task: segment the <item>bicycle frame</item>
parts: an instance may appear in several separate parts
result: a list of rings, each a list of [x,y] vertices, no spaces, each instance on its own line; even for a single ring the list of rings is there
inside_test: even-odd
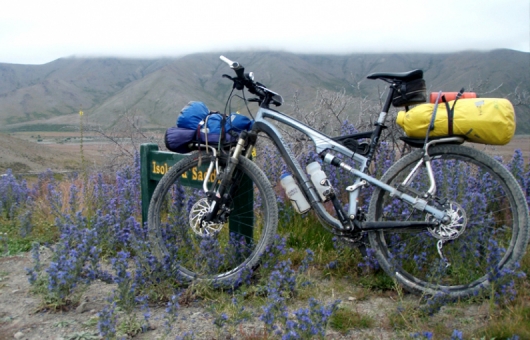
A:
[[[464,137],[430,137],[431,128],[426,129],[426,136],[420,139],[402,138],[406,143],[419,149],[401,158],[379,179],[373,178],[370,171],[377,163],[376,156],[391,105],[398,99],[397,105],[416,105],[424,101],[423,70],[371,73],[367,79],[380,79],[390,84],[388,94],[372,131],[347,136],[331,137],[271,107],[283,104],[283,98],[260,83],[238,63],[221,57],[236,73],[236,77],[224,76],[233,82],[233,90],[245,90],[258,97],[246,99],[244,93],[238,98],[259,104],[251,131],[243,128],[235,144],[233,137],[238,129],[221,129],[220,138],[212,146],[195,139],[187,145],[189,150],[199,150],[177,163],[166,173],[153,193],[148,213],[147,234],[155,256],[160,262],[172,257],[176,259],[175,272],[184,283],[202,282],[233,290],[241,284],[241,277],[256,268],[277,234],[281,216],[275,195],[276,183],[271,184],[259,164],[253,163],[252,155],[259,136],[270,138],[300,187],[287,191],[290,197],[301,192],[315,210],[319,221],[343,242],[359,248],[361,256],[366,256],[370,247],[380,267],[394,280],[408,290],[430,296],[442,295],[452,298],[473,296],[494,286],[494,273],[503,270],[512,270],[523,257],[530,236],[527,200],[515,178],[504,166],[480,150],[458,145],[464,142]],[[306,174],[305,161],[299,162],[282,126],[292,129],[314,144],[317,154],[328,164],[342,169],[353,177],[342,188],[329,186],[320,170]],[[366,213],[359,208],[360,193],[367,184],[375,191]],[[199,170],[204,173],[201,190],[195,185],[187,189],[190,176],[184,175]],[[231,102],[235,94],[231,91],[225,107],[226,112],[231,112]],[[419,96],[409,97],[414,90],[417,79],[420,86]],[[350,200],[347,213],[338,197]],[[216,260],[211,262],[211,245],[215,245]],[[435,120],[435,105],[430,127]],[[306,211],[306,202],[300,211]]]
[[[349,191],[349,202],[348,217],[354,221],[357,210],[357,199],[361,189],[367,182],[388,192],[392,195],[410,204],[416,209],[426,211],[439,220],[447,218],[444,212],[430,205],[424,199],[413,197],[366,174],[365,171],[370,164],[371,159],[379,140],[387,114],[383,109],[376,124],[376,129],[372,134],[369,153],[366,157],[356,153],[323,134],[297,120],[282,113],[268,108],[261,107],[257,113],[253,127],[253,132],[262,132],[271,138],[300,185],[302,190],[313,208],[324,221],[337,230],[350,230],[348,226],[344,226],[340,221],[327,212],[314,187],[294,155],[291,149],[279,130],[270,122],[265,119],[271,119],[295,129],[308,136],[315,145],[317,154],[328,150],[340,153],[356,163],[358,167],[354,168],[342,162],[341,166],[355,176],[354,184],[346,189]],[[402,228],[406,225],[401,222],[389,223],[368,223],[362,224],[357,221],[361,231],[394,228]],[[421,227],[426,227],[430,224],[426,222],[417,225]],[[431,176],[432,187],[436,186]],[[330,157],[324,160],[330,162]],[[426,164],[431,165],[428,159]],[[420,162],[413,172],[419,167]],[[436,142],[443,142],[441,139]],[[390,93],[389,98],[393,97]],[[414,175],[411,173],[410,178]]]

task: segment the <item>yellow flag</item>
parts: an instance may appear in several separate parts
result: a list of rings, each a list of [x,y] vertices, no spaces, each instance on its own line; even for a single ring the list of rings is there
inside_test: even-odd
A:
[[[79,112],[80,117],[81,115],[82,117],[84,113],[81,109]]]

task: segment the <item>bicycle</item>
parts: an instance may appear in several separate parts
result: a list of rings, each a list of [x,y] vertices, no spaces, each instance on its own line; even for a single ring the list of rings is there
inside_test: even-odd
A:
[[[405,82],[424,78],[421,70],[398,73],[373,73],[366,78],[383,80],[389,84],[385,103],[373,130],[342,137],[330,137],[271,107],[283,104],[281,96],[260,83],[238,63],[220,56],[236,73],[235,77],[223,75],[234,83],[232,91],[245,89],[256,97],[245,101],[259,103],[252,130],[240,132],[237,142],[229,148],[197,143],[196,151],[173,166],[160,181],[150,203],[148,218],[149,237],[153,244],[153,251],[160,260],[170,261],[183,281],[204,280],[223,286],[237,286],[249,270],[255,268],[276,233],[278,222],[278,210],[275,191],[265,174],[252,159],[252,151],[261,133],[270,139],[291,171],[303,195],[322,223],[335,234],[351,242],[366,237],[382,269],[409,291],[432,295],[442,293],[452,297],[462,297],[475,294],[488,287],[496,274],[513,269],[524,255],[529,236],[529,215],[525,196],[513,176],[497,161],[478,150],[462,145],[464,138],[457,136],[427,140],[403,140],[417,149],[399,159],[378,180],[367,173],[372,164],[396,89]],[[272,120],[301,132],[309,138],[323,162],[351,174],[351,184],[345,188],[345,194],[332,186],[327,179],[314,184],[305,172],[277,127],[268,120]],[[374,188],[367,211],[360,208],[357,203],[361,190],[369,186]],[[195,173],[203,180],[201,188],[189,187],[185,179]],[[349,208],[344,209],[339,200],[347,195]],[[324,203],[329,201],[333,208],[330,214]],[[357,141],[368,138],[368,143]]]

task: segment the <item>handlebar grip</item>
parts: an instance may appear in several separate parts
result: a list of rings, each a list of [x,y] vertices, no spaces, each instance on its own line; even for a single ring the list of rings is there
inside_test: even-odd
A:
[[[237,70],[242,67],[241,66],[238,62],[231,61],[230,59],[229,59],[221,55],[220,58],[223,62],[227,63],[232,69]]]

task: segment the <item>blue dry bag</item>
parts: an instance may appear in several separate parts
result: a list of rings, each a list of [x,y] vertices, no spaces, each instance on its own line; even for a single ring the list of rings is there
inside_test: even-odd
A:
[[[195,101],[190,101],[182,110],[177,120],[177,126],[171,127],[166,131],[164,140],[167,148],[173,152],[186,153],[193,150],[193,143],[207,143],[213,145],[217,145],[220,140],[223,115],[218,112],[210,112],[204,103]],[[225,135],[225,142],[227,146],[237,141],[237,134],[244,130],[250,130],[254,122],[247,117],[239,114],[232,113],[224,119]],[[207,129],[203,129],[206,123]]]

